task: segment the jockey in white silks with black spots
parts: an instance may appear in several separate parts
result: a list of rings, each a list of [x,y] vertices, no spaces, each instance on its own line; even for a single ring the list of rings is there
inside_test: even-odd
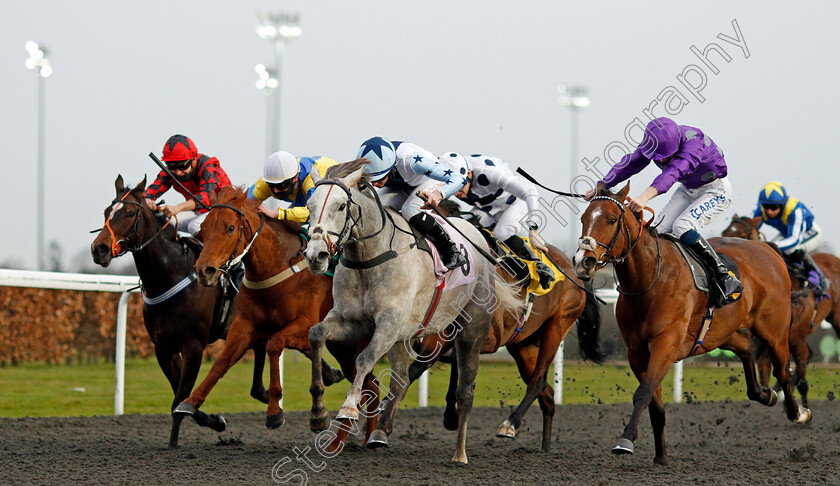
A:
[[[536,186],[515,173],[503,159],[474,154],[467,157],[457,152],[448,152],[439,157],[440,164],[453,166],[467,171],[467,183],[454,195],[474,208],[471,212],[480,226],[489,228],[493,226],[493,236],[503,243],[517,256],[525,260],[535,261],[542,288],[548,288],[555,277],[549,266],[543,263],[530,247],[518,234],[525,232],[537,233],[539,229],[539,196]],[[541,239],[532,237],[532,245],[544,253],[548,251]]]
[[[466,183],[466,173],[461,173],[454,167],[441,164],[435,155],[419,146],[406,142],[392,142],[381,137],[375,137],[363,142],[356,157],[366,159],[369,163],[365,168],[373,186],[379,189],[380,199],[385,206],[400,210],[403,216],[420,234],[429,238],[435,246],[444,265],[450,270],[463,265],[468,261],[455,244],[434,218],[424,210],[436,206],[442,200],[454,194]],[[422,194],[428,200],[424,202],[416,193]]]

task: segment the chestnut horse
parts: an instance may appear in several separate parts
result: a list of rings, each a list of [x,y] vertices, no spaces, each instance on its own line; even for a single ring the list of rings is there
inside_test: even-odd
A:
[[[114,258],[131,251],[146,295],[155,300],[178,286],[179,282],[190,283],[180,291],[156,303],[144,303],[143,312],[145,326],[154,346],[156,358],[174,393],[172,410],[189,395],[198,375],[205,347],[225,335],[230,317],[217,329],[211,329],[215,310],[222,298],[220,287],[207,288],[185,279],[191,275],[199,250],[178,237],[176,224],[170,226],[168,219],[156,216],[144,201],[146,179],[133,189],[126,188],[120,174],[115,181],[116,197],[105,210],[105,225],[91,245],[93,261],[106,268]],[[254,398],[267,402],[269,398],[261,381],[266,348],[264,343],[255,343],[255,365],[251,393]],[[220,431],[225,430],[225,420],[220,415],[199,413],[192,417],[201,426]],[[182,417],[173,417],[169,448],[177,448],[179,427]],[[229,316],[236,312],[232,305]]]
[[[554,391],[547,379],[548,370],[562,341],[577,320],[579,345],[582,356],[597,363],[602,363],[615,347],[613,340],[599,345],[598,338],[601,321],[597,301],[593,294],[584,290],[571,276],[574,270],[570,260],[556,248],[549,245],[549,256],[567,276],[565,280],[557,282],[550,292],[534,298],[532,310],[524,325],[520,325],[521,317],[499,312],[494,313],[489,334],[481,349],[482,354],[496,353],[501,347],[506,347],[516,363],[521,377],[527,386],[524,398],[498,430],[497,437],[514,438],[525,414],[533,402],[537,398],[543,415],[542,451],[550,452],[552,421],[555,410]],[[444,339],[439,335],[425,337],[415,349],[417,358],[410,368],[409,378],[414,381],[437,360],[452,347],[451,341]],[[457,386],[456,368],[452,366],[444,416],[444,427],[449,430],[457,430],[457,412],[454,399]],[[453,357],[449,356],[444,359],[454,365]],[[498,273],[508,273],[500,266]],[[524,289],[520,293],[521,298],[525,300]]]
[[[243,188],[225,187],[219,193],[202,225],[205,247],[194,267],[200,283],[213,286],[221,273],[229,268],[234,260],[244,262],[246,272],[239,298],[239,312],[230,327],[223,351],[203,381],[187,399],[175,409],[175,414],[192,414],[201,406],[216,383],[243,355],[252,344],[266,339],[270,373],[269,399],[265,425],[273,430],[285,423],[279,401],[282,395],[279,373],[279,359],[284,348],[295,349],[310,357],[309,332],[311,327],[321,321],[333,305],[331,277],[311,273],[302,261],[305,242],[298,224],[264,217],[257,209],[260,202],[248,199]],[[330,347],[329,351],[337,358],[346,376],[354,377],[356,347]],[[332,384],[344,378],[341,373],[322,362],[325,384]],[[367,390],[377,386],[372,375],[368,375],[365,382]],[[374,415],[368,422],[368,432],[376,427],[376,419]],[[374,411],[379,405],[378,400],[371,404]]]
[[[626,209],[624,203],[630,188],[628,183],[617,195],[601,190],[591,200],[581,219],[583,228],[575,258],[577,275],[583,279],[592,278],[597,268],[612,263],[621,292],[616,305],[617,323],[628,349],[629,365],[640,383],[633,396],[634,409],[622,435],[611,452],[632,455],[642,411],[648,407],[655,440],[655,464],[667,464],[665,441],[665,412],[661,384],[673,362],[720,347],[734,352],[744,364],[748,397],[764,405],[773,405],[778,397],[772,389],[760,387],[756,375],[752,334],[770,353],[776,378],[783,387],[787,417],[793,422],[804,423],[810,420],[810,411],[795,402],[787,366],[788,358],[787,340],[791,314],[790,285],[786,267],[780,255],[766,244],[737,238],[711,238],[710,244],[737,262],[744,289],[739,300],[718,310],[703,343],[696,342],[709,301],[706,295],[695,288],[690,270],[674,242],[661,240],[655,230],[648,229],[641,217]]]
[[[810,359],[811,351],[806,342],[807,337],[817,329],[817,324],[825,320],[831,323],[836,333],[840,336],[840,276],[840,259],[828,253],[813,253],[812,257],[831,283],[830,295],[817,303],[813,291],[800,292],[802,285],[798,278],[791,273],[791,282],[795,294],[800,294],[802,309],[794,309],[789,338],[789,348],[791,356],[796,364],[794,383],[802,398],[803,405],[807,407],[808,384],[806,378],[806,369]],[[723,236],[758,240],[763,239],[757,229],[761,219],[735,215],[730,224],[723,232]],[[766,386],[769,382],[770,361],[765,354],[760,354],[757,361],[759,367],[761,383]]]

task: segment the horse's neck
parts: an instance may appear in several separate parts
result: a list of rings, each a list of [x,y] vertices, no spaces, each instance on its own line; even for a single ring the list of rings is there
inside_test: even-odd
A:
[[[250,249],[243,259],[248,279],[254,281],[266,280],[289,267],[289,260],[300,248],[300,240],[289,232],[282,228],[275,228],[266,222],[260,234],[254,241]],[[250,240],[243,242],[246,246]],[[258,228],[258,224],[254,228]]]
[[[358,201],[361,208],[361,217],[359,223],[350,234],[355,238],[366,237],[378,232],[375,236],[363,239],[356,243],[346,245],[344,249],[345,258],[355,261],[364,261],[375,257],[390,249],[398,250],[413,241],[412,237],[396,229],[389,219],[380,208],[374,200],[354,190],[354,198]],[[395,223],[403,218],[398,215],[392,215]],[[383,216],[385,219],[383,229]],[[405,227],[409,227],[406,221]]]
[[[193,261],[189,251],[185,251],[184,246],[172,237],[174,229],[166,228],[161,234],[157,234],[161,229],[152,215],[143,213],[143,219],[144,223],[139,232],[139,244],[143,244],[151,239],[147,246],[133,253],[136,268],[145,288],[153,293],[157,290],[165,291],[192,272]]]
[[[660,264],[657,260],[660,252],[657,248],[657,240],[647,230],[642,230],[638,241],[626,257],[623,263],[614,265],[619,283],[624,291],[630,293],[643,291],[651,286],[656,278]],[[631,245],[633,236],[639,234],[639,228],[630,229]]]

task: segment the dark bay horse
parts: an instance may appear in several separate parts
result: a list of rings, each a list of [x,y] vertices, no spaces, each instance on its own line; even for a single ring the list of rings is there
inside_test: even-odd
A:
[[[547,375],[560,344],[570,331],[574,323],[578,322],[578,336],[581,353],[587,359],[600,363],[612,352],[615,344],[611,341],[599,345],[598,338],[601,321],[597,300],[572,281],[574,270],[570,260],[558,248],[548,245],[550,258],[570,277],[556,283],[551,291],[534,299],[530,315],[522,326],[519,317],[498,311],[494,314],[489,333],[481,348],[481,354],[492,354],[504,346],[514,359],[521,377],[527,386],[524,398],[496,433],[497,437],[514,438],[525,414],[536,398],[543,415],[542,451],[550,452],[552,422],[555,411],[554,390],[548,382]],[[409,376],[413,382],[438,359],[452,347],[450,342],[437,335],[426,337],[415,349],[418,358],[411,366]],[[457,426],[457,413],[454,396],[457,385],[457,374],[453,365],[446,399],[447,405],[444,414],[444,427],[454,431]],[[500,267],[497,273],[506,274],[505,270]],[[524,290],[519,295],[524,300]]]
[[[254,343],[266,340],[270,372],[269,399],[265,426],[274,429],[285,423],[279,403],[282,393],[279,375],[279,360],[285,348],[297,350],[310,357],[309,333],[311,327],[321,321],[333,305],[331,277],[311,273],[303,261],[303,250],[306,242],[297,223],[267,219],[257,210],[260,202],[248,199],[243,188],[226,187],[219,192],[202,227],[205,245],[200,257],[195,263],[195,270],[201,284],[212,286],[233,259],[241,259],[245,266],[246,274],[239,297],[239,311],[231,324],[223,351],[203,381],[184,402],[176,408],[175,413],[193,414],[205,400],[216,383],[243,355]],[[347,376],[354,377],[356,347],[331,347],[327,348],[336,358]],[[344,378],[341,372],[321,362],[325,383],[329,385]],[[373,375],[367,374],[364,389],[375,389],[376,385]],[[376,427],[375,415],[368,422],[368,433]],[[378,399],[372,407],[379,407]]]
[[[118,176],[115,182],[116,197],[105,210],[105,225],[91,245],[93,261],[106,268],[114,258],[131,251],[146,296],[152,299],[159,298],[181,284],[186,285],[182,290],[156,304],[144,303],[143,312],[145,326],[154,346],[156,358],[174,393],[172,410],[189,395],[198,375],[205,347],[219,338],[224,338],[230,317],[217,328],[211,328],[217,307],[221,304],[222,292],[219,287],[209,288],[196,284],[192,269],[200,251],[177,236],[177,224],[170,225],[166,218],[158,218],[144,202],[145,179],[133,189],[125,188],[122,176]],[[255,348],[255,365],[251,393],[254,398],[267,402],[268,398],[262,380],[265,352],[264,343],[256,343]],[[192,416],[197,424],[219,431],[225,430],[225,420],[222,416],[200,413]],[[174,417],[169,446],[177,448],[179,427],[182,417]],[[228,315],[234,315],[236,309],[232,308]]]
[[[616,316],[622,336],[627,346],[629,363],[640,384],[633,396],[633,412],[622,435],[612,450],[616,454],[632,454],[642,411],[648,407],[655,440],[655,464],[667,464],[664,429],[665,413],[661,384],[672,364],[676,361],[720,347],[734,352],[744,364],[748,398],[764,405],[774,405],[777,394],[769,388],[761,388],[757,380],[754,362],[755,345],[751,335],[767,348],[773,364],[774,374],[784,390],[785,411],[789,420],[798,423],[810,421],[810,411],[795,402],[788,368],[788,334],[791,313],[790,284],[785,264],[780,255],[764,243],[735,238],[711,238],[710,244],[737,262],[744,290],[739,300],[717,310],[704,342],[698,347],[695,343],[709,299],[695,288],[690,270],[674,243],[662,239],[624,205],[629,189],[629,183],[617,194],[599,190],[581,217],[583,229],[575,259],[577,275],[583,279],[592,278],[597,268],[612,263],[617,277],[620,295],[616,307]]]
[[[831,324],[839,337],[840,334],[840,285],[840,259],[828,253],[813,253],[812,257],[831,283],[828,297],[817,303],[813,291],[801,292],[802,285],[798,278],[791,273],[791,283],[795,294],[799,294],[800,303],[793,311],[789,340],[790,354],[796,365],[795,373],[793,377],[795,385],[802,398],[803,405],[807,407],[808,384],[806,378],[806,371],[811,355],[811,351],[806,341],[807,337],[817,329],[817,325],[826,319]],[[757,228],[761,218],[756,218],[734,215],[730,224],[723,232],[723,236],[743,238],[753,240],[763,240]],[[765,354],[760,354],[757,361],[759,367],[761,383],[766,386],[769,382],[770,361]]]

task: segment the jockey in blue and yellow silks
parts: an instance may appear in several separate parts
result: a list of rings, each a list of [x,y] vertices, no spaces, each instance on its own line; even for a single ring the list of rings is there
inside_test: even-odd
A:
[[[306,203],[314,189],[314,183],[312,179],[312,172],[316,171],[322,178],[329,166],[337,165],[337,161],[321,156],[295,158],[291,153],[280,151],[269,156],[264,165],[263,176],[248,189],[248,198],[263,201],[271,197],[291,203],[291,208],[276,210],[261,205],[258,210],[268,217],[295,222],[304,223],[309,219],[309,213]]]
[[[759,194],[758,203],[754,213],[754,218],[761,218],[758,227],[765,222],[780,232],[773,240],[788,260],[796,262],[800,261],[805,264],[806,270],[813,269],[820,275],[820,285],[825,292],[830,284],[808,253],[815,250],[819,245],[821,238],[821,229],[814,222],[814,216],[806,206],[795,198],[790,196],[782,184],[776,181],[771,181],[764,185]]]

